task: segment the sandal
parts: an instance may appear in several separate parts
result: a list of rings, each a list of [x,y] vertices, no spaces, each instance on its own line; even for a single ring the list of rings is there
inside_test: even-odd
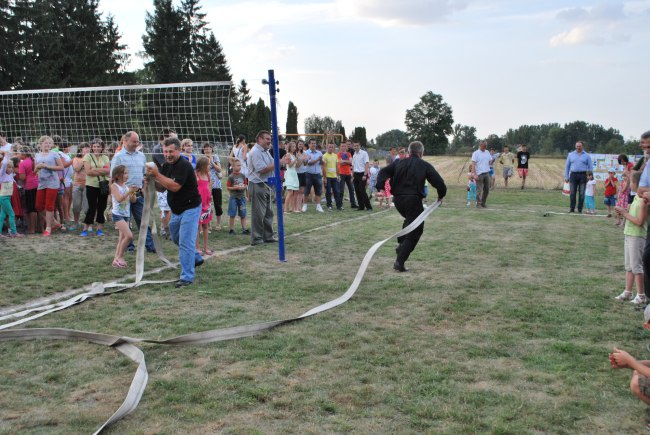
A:
[[[116,268],[124,268],[128,267],[126,263],[126,262],[115,259],[112,263],[112,266]]]
[[[205,255],[209,256],[214,254],[214,252],[208,249],[201,253],[202,256]]]

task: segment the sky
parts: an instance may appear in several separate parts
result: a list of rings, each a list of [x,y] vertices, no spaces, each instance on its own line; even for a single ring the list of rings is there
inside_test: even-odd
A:
[[[368,140],[392,129],[405,130],[405,114],[428,91],[441,95],[453,111],[454,123],[476,127],[479,139],[492,134],[503,135],[510,128],[556,122],[562,124],[579,120],[618,129],[625,139],[635,138],[649,129],[650,74],[650,0],[612,1],[550,0],[203,0],[201,4],[210,27],[222,46],[235,83],[247,80],[254,101],[261,97],[269,104],[268,87],[261,82],[272,68],[279,83],[277,114],[279,130],[284,132],[288,102],[292,101],[299,111],[299,131],[303,129],[305,118],[313,114],[341,120],[348,134],[356,127],[365,127]],[[99,0],[100,11],[113,16],[131,55],[130,70],[142,67],[141,53],[146,11],[153,12],[152,0]]]

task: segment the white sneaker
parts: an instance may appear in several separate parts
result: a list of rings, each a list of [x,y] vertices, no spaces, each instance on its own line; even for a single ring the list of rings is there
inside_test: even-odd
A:
[[[632,299],[632,293],[628,291],[623,291],[620,295],[616,296],[615,299],[621,301],[628,301]]]
[[[316,207],[317,212],[323,213],[324,211],[321,205],[319,204],[317,204]]]
[[[302,212],[306,212],[307,210],[307,204],[303,204],[302,208]]]
[[[637,305],[646,305],[647,303],[647,299],[645,295],[643,295],[637,294],[635,298],[631,301],[632,304]]]

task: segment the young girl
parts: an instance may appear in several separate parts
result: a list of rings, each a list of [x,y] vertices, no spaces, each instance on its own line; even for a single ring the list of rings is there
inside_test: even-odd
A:
[[[125,183],[128,178],[128,171],[125,165],[118,165],[113,169],[111,190],[112,202],[112,220],[119,232],[119,236],[112,266],[118,268],[125,268],[128,266],[123,257],[127,247],[133,238],[132,232],[129,227],[130,207],[130,203],[135,203],[137,186],[126,186]]]
[[[476,202],[476,187],[477,189],[476,181],[476,177],[473,171],[473,164],[470,164],[469,171],[467,175],[468,179],[467,188],[467,202],[466,206],[469,207],[472,202]]]
[[[61,224],[54,225],[54,215],[56,199],[60,185],[60,181],[57,172],[64,169],[59,155],[50,151],[54,144],[51,136],[41,136],[38,141],[40,151],[36,156],[35,161],[36,165],[34,168],[38,174],[38,186],[35,205],[37,212],[41,213],[45,212],[45,229],[43,232],[43,237],[49,237],[52,230],[60,228]]]
[[[202,145],[202,151],[206,158],[208,159],[209,167],[211,191],[216,218],[216,230],[221,232],[221,224],[223,212],[222,201],[222,179],[223,175],[219,156],[213,153],[212,145],[208,142],[204,142]]]
[[[622,175],[622,179],[620,184],[618,188],[617,199],[615,206],[627,210],[629,202],[629,198],[630,190],[628,173],[626,170]],[[625,218],[619,213],[617,213],[617,217],[616,226],[623,226],[625,223]]]
[[[377,192],[376,196],[377,196],[379,203],[379,208],[382,209],[383,207],[383,202],[385,199],[387,208],[390,209],[391,207],[391,201],[392,197],[390,183],[390,179],[387,179],[384,185],[383,194],[381,192]],[[390,156],[386,160],[387,165],[390,164]]]
[[[205,255],[213,255],[212,251],[208,249],[208,236],[209,224],[212,219],[211,206],[212,198],[210,182],[209,166],[210,162],[206,156],[200,156],[196,165],[196,175],[198,187],[198,190],[202,199],[202,208],[199,223],[199,234],[202,232],[203,238],[203,250],[199,250],[199,236],[197,234],[196,248],[202,256]]]
[[[595,201],[596,185],[597,181],[593,177],[593,173],[588,171],[587,176],[587,182],[585,192],[585,204],[586,214],[591,214],[591,215],[595,214]]]
[[[301,163],[296,156],[296,142],[290,141],[287,147],[287,152],[284,157],[284,164],[286,167],[284,182],[287,191],[284,210],[288,213],[291,212],[300,213],[297,200],[299,196],[302,196],[300,190],[297,168]]]
[[[648,220],[648,216],[646,204],[643,199],[636,197],[630,207],[628,212],[624,207],[615,207],[616,213],[626,219],[624,230],[624,263],[626,272],[625,289],[616,299],[623,301],[632,300],[632,286],[636,284],[637,295],[632,301],[633,304],[641,306],[646,305],[647,301],[644,285],[643,255],[646,239]],[[635,172],[632,177],[632,187],[635,191],[638,187],[641,176],[641,172]]]
[[[14,211],[11,204],[11,198],[13,194],[14,186],[14,166],[9,154],[3,151],[0,151],[0,157],[2,160],[0,167],[0,236],[2,236],[2,226],[4,225],[5,217],[8,217],[9,221],[9,237],[22,237],[23,235],[18,233],[16,228]]]

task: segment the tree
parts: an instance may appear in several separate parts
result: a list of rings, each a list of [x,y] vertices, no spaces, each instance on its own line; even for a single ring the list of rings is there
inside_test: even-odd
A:
[[[424,145],[425,151],[430,154],[441,154],[447,151],[449,141],[447,136],[453,134],[453,115],[451,107],[444,102],[442,96],[429,91],[421,97],[420,102],[416,104],[413,108],[406,111],[406,116],[405,123],[407,127],[407,133],[410,140],[420,140]]]
[[[193,70],[190,76],[191,81],[232,81],[232,76],[228,67],[226,58],[220,43],[217,40],[213,32],[210,32],[206,39],[199,44],[191,62]]]
[[[354,142],[359,142],[362,147],[367,147],[367,143],[368,143],[366,135],[366,131],[365,127],[355,127],[354,131],[353,132],[350,137],[350,139]]]
[[[487,148],[490,149],[501,150],[505,144],[505,142],[503,138],[495,134],[490,134],[485,140],[487,143]]]
[[[252,108],[249,108],[251,97],[245,80],[241,80],[240,84],[237,91],[234,102],[231,106],[232,129],[234,134],[246,134],[250,116],[252,113]]]
[[[15,83],[14,74],[12,70],[12,66],[15,61],[15,57],[12,48],[14,45],[13,35],[16,35],[12,27],[16,21],[12,19],[10,7],[8,0],[0,0],[0,89],[10,89]]]
[[[250,140],[254,139],[257,133],[261,130],[271,131],[271,111],[265,104],[263,99],[261,97],[256,104],[250,104],[247,108],[245,116],[246,122],[246,129],[245,133],[248,139]]]
[[[387,132],[381,134],[377,136],[374,143],[377,149],[388,150],[392,147],[404,147],[408,146],[408,138],[407,133],[398,129],[394,129]]]
[[[449,150],[450,153],[464,153],[471,152],[474,148],[478,141],[476,134],[476,127],[459,124],[455,124],[453,131],[453,138]]]
[[[298,134],[298,112],[297,108],[291,100],[288,104],[286,125],[285,134]]]
[[[36,88],[90,86],[105,85],[119,83],[121,78],[121,69],[127,60],[123,45],[119,43],[120,35],[112,17],[104,19],[98,9],[98,0],[16,0],[11,8],[8,24],[11,34],[10,41],[13,53],[9,67],[12,88]]]
[[[187,51],[185,36],[183,29],[183,18],[178,9],[173,6],[172,0],[154,0],[154,9],[153,14],[147,12],[145,18],[145,33],[142,38],[144,50],[145,65],[150,71],[150,75],[155,83],[169,83],[182,82],[185,76],[184,72],[179,66],[184,64],[183,54]]]
[[[206,50],[215,49],[214,45],[206,48],[209,38],[207,34],[208,30],[205,18],[206,14],[199,11],[201,7],[198,0],[182,0],[180,7],[177,11],[181,16],[181,25],[179,30],[181,35],[182,40],[181,44],[182,48],[181,56],[182,60],[180,65],[183,75],[188,79],[192,80],[200,71],[200,67],[206,67],[211,70],[215,67],[209,65],[209,61],[199,67],[199,60],[201,56],[201,52]],[[222,51],[217,42],[218,52]]]
[[[304,120],[305,133],[308,135],[311,134],[322,134],[327,133],[340,134],[345,135],[344,129],[340,120],[335,121],[329,116],[320,117],[316,115],[312,115]]]

